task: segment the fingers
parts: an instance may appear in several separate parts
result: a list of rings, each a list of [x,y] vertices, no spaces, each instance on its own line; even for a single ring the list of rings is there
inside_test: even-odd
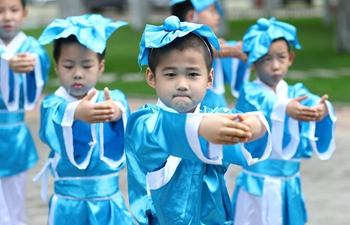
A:
[[[326,99],[327,101],[329,96],[326,94],[324,95],[323,95],[319,103],[320,104],[321,104],[325,103]]]
[[[104,89],[105,99],[106,101],[111,99],[109,92],[109,90],[106,86]]]
[[[309,96],[306,95],[302,96],[294,98],[294,100],[298,101],[299,102],[300,102],[308,98],[308,97]]]
[[[93,98],[96,93],[96,89],[94,89],[94,90],[83,98],[83,100],[88,100],[89,101]]]

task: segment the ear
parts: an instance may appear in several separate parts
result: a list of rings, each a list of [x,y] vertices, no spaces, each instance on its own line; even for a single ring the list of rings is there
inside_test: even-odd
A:
[[[291,66],[293,64],[295,56],[295,53],[294,52],[290,52],[289,55],[289,66]]]
[[[29,9],[25,8],[23,10],[23,19],[22,17],[23,21],[27,18],[28,14],[28,10]]]
[[[194,22],[194,15],[195,11],[192,9],[188,11],[185,16],[185,20],[189,22]]]
[[[152,70],[148,67],[146,71],[146,81],[150,87],[154,88],[156,87],[155,74],[151,71]]]
[[[105,59],[102,59],[100,63],[99,64],[99,75],[100,77],[103,73],[105,69]]]
[[[57,76],[58,76],[58,66],[56,62],[54,64],[54,69]]]
[[[212,86],[214,78],[214,70],[212,67],[209,73],[208,79],[207,88],[208,89]]]

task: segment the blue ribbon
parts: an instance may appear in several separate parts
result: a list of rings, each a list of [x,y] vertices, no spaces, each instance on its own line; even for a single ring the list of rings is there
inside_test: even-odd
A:
[[[56,19],[50,24],[46,28],[39,38],[39,43],[43,45],[48,44],[60,38],[66,38],[72,35],[76,36],[78,41],[83,45],[97,53],[102,53],[105,49],[107,40],[114,31],[120,27],[129,24],[126,22],[120,21],[114,22],[110,19],[104,17],[98,14],[86,14],[86,15],[67,17],[67,19]]]
[[[138,57],[138,61],[141,66],[148,65],[148,56],[150,49],[155,48],[159,48],[164,46],[170,43],[176,39],[176,38],[185,36],[190,33],[194,33],[200,36],[206,37],[211,44],[219,51],[220,47],[218,40],[211,28],[206,25],[192,23],[186,22],[180,22],[179,18],[175,16],[170,16],[164,20],[164,24],[160,26],[156,26],[147,24],[140,43],[140,53]]]
[[[250,66],[256,61],[260,58],[267,54],[269,50],[271,42],[277,39],[282,38],[289,42],[293,44],[296,49],[302,49],[298,41],[297,34],[296,36],[297,31],[296,27],[290,24],[284,22],[278,21],[273,17],[269,19],[263,18],[258,19],[257,24],[251,26],[245,34],[243,38],[243,44],[242,48],[244,52],[248,53],[247,65]]]

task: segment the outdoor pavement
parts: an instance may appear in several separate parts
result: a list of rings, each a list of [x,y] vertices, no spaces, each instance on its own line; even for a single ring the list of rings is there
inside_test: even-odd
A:
[[[350,157],[347,151],[350,145],[349,132],[350,134],[350,106],[343,106],[336,106],[336,114],[338,118],[335,135],[337,148],[330,160],[326,161],[320,161],[315,155],[313,158],[302,163],[301,173],[303,188],[309,215],[309,221],[308,225],[349,225],[350,217],[349,211],[350,207],[350,164],[348,161]],[[26,121],[35,139],[40,158],[39,163],[29,171],[27,207],[28,217],[28,225],[42,225],[46,224],[48,212],[48,202],[43,202],[40,197],[40,193],[41,183],[35,183],[30,180],[40,171],[46,160],[49,150],[38,138],[39,122],[40,124],[39,113],[39,105],[33,111],[27,112]],[[155,103],[156,99],[143,99],[129,98],[128,100],[132,112],[145,103]],[[228,186],[231,194],[234,188],[234,180],[240,168],[236,166],[231,166],[229,172]],[[127,202],[127,192],[126,169],[120,173],[120,188]],[[52,177],[49,181],[49,194],[52,195],[53,186]]]

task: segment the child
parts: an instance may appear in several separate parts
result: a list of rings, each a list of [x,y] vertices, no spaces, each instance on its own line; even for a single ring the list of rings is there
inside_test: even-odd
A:
[[[203,104],[212,108],[219,107],[227,107],[227,103],[225,99],[225,85],[229,84],[232,95],[237,98],[239,89],[242,83],[249,80],[250,75],[250,71],[245,64],[246,56],[242,51],[241,47],[242,43],[235,41],[226,41],[220,38],[220,51],[214,51],[215,57],[213,61],[214,75],[215,73],[213,85],[207,90],[206,95],[202,103]],[[214,32],[218,32],[220,21],[220,16],[225,16],[218,0],[172,0],[170,2],[172,15],[179,17],[181,21],[186,21],[195,23],[208,25]]]
[[[38,157],[34,141],[27,126],[24,122],[25,115],[25,111],[33,109],[38,101],[45,83],[47,81],[50,64],[50,60],[48,55],[44,48],[39,44],[35,38],[28,36],[21,31],[22,24],[25,20],[28,13],[25,0],[0,0],[0,49],[1,59],[0,66],[1,70],[0,75],[0,224],[26,224],[25,200],[26,196],[27,178],[27,170],[31,168],[37,163]]]
[[[270,153],[269,134],[265,132],[268,127],[264,122],[264,118],[252,113],[241,114],[237,111],[224,108],[212,109],[200,106],[206,91],[213,83],[213,71],[212,66],[213,55],[211,44],[219,50],[219,44],[215,35],[208,26],[179,21],[178,17],[170,16],[164,22],[162,26],[147,25],[140,44],[139,64],[144,65],[149,65],[146,72],[146,80],[149,85],[156,90],[159,99],[156,106],[147,104],[132,114],[129,119],[125,135],[127,159],[129,195],[132,213],[140,224],[225,224],[232,223],[232,210],[224,179],[224,174],[229,164],[250,165],[267,157]],[[252,142],[253,143],[237,145],[239,142]],[[255,151],[259,145],[265,150]]]
[[[54,192],[49,204],[50,209],[49,213],[48,224],[72,224],[76,225],[95,224],[107,225],[122,224],[134,224],[133,220],[126,207],[121,193],[118,187],[119,172],[124,166],[125,159],[124,148],[124,128],[129,110],[125,95],[118,90],[109,91],[107,87],[102,91],[96,91],[94,87],[99,77],[103,74],[105,62],[104,58],[107,38],[119,27],[127,24],[123,22],[114,22],[99,15],[86,15],[69,17],[65,20],[57,19],[48,25],[38,40],[43,44],[54,42],[53,55],[55,62],[55,70],[59,78],[61,85],[55,93],[46,97],[43,101],[41,108],[41,118],[40,139],[51,148],[50,157],[42,171],[33,180],[38,180],[50,166],[55,180],[54,185]],[[42,197],[46,198],[46,192],[43,188]]]
[[[335,149],[334,136],[334,127],[336,119],[331,103],[327,101],[328,96],[324,94],[321,98],[311,93],[300,83],[290,86],[283,80],[294,60],[294,54],[291,49],[292,44],[296,49],[301,49],[296,34],[296,28],[289,24],[272,19],[260,18],[257,23],[249,28],[243,39],[243,51],[248,54],[248,65],[255,69],[258,77],[255,81],[246,83],[242,86],[236,107],[244,112],[255,110],[261,110],[269,122],[273,143],[273,150],[270,158],[250,167],[244,166],[243,170],[236,179],[236,189],[233,196],[234,224],[285,225],[300,225],[306,222],[307,218],[303,196],[301,189],[299,170],[301,160],[312,156],[313,149],[322,160],[328,159]]]

